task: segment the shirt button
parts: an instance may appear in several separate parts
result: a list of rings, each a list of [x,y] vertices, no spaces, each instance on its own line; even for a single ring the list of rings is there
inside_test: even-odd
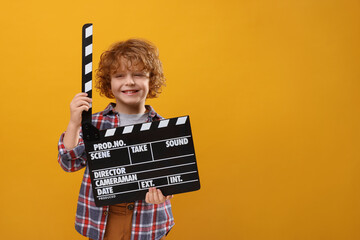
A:
[[[127,206],[128,210],[133,210],[134,208],[134,204],[130,204]]]
[[[107,210],[106,212],[105,210],[103,214],[106,216],[108,214]]]

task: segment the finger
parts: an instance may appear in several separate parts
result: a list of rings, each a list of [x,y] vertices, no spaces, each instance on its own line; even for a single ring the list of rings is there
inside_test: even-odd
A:
[[[150,203],[154,203],[154,198],[151,187],[148,192],[148,202]]]
[[[77,97],[79,98],[74,98],[71,103],[85,102],[90,103],[92,102],[92,99],[87,97]]]
[[[145,201],[148,203],[150,203],[149,200],[149,192],[147,192],[145,197]]]
[[[166,200],[169,200],[173,198],[173,195],[168,195],[170,196],[166,196]]]
[[[154,187],[153,194],[155,203],[160,203],[161,202],[161,198],[160,197],[157,189],[155,188]]]
[[[154,205],[155,204],[159,203],[159,200],[156,188],[154,186],[151,191],[152,191],[153,201]]]
[[[161,203],[165,202],[166,198],[165,197],[162,193],[160,189],[159,190],[158,188],[157,193],[159,200],[160,204]]]
[[[80,93],[76,94],[73,98],[74,99],[76,99],[80,97],[86,97],[89,95],[86,93]]]
[[[90,107],[90,103],[86,101],[82,100],[74,102],[73,101],[72,106],[73,108],[77,108],[83,106],[85,106]]]
[[[82,93],[78,93],[73,97],[75,98],[81,96],[88,96],[88,94],[84,92],[80,92]]]
[[[89,95],[86,93],[79,93],[75,95],[72,100],[73,101],[77,99],[86,97]]]
[[[86,105],[79,107],[79,109],[81,112],[84,111],[88,111],[90,107],[88,106],[84,106]]]

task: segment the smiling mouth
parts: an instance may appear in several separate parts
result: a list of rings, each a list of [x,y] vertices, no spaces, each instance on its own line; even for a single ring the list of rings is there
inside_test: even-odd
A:
[[[122,93],[128,94],[132,94],[137,92],[140,90],[126,90],[121,92],[124,92]]]

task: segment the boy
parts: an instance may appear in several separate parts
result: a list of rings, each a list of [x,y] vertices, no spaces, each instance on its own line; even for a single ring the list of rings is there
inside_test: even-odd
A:
[[[86,93],[80,93],[75,95],[70,104],[70,120],[66,132],[61,135],[58,146],[59,151],[58,162],[63,169],[68,172],[73,172],[86,167],[79,195],[75,224],[76,230],[81,234],[95,240],[153,240],[164,239],[174,224],[171,208],[170,200],[172,196],[164,196],[159,189],[150,188],[144,200],[101,207],[95,206],[87,162],[84,143],[82,138],[81,125],[81,113],[89,109],[91,100]],[[96,76],[98,81],[96,87],[100,90],[100,94],[110,98],[115,98],[116,103],[111,103],[101,112],[92,115],[92,124],[101,130],[126,125],[161,120],[161,116],[157,114],[151,106],[145,104],[145,99],[157,97],[165,83],[162,67],[156,47],[147,41],[136,39],[130,39],[126,41],[115,43],[109,50],[104,52],[101,56]]]

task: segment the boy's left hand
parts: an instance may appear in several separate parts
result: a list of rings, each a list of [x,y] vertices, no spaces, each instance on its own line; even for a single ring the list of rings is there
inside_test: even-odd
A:
[[[145,200],[147,203],[156,204],[164,203],[167,200],[171,200],[169,199],[173,198],[173,195],[167,196],[165,197],[162,193],[160,189],[157,189],[154,187],[150,188],[146,195]]]

